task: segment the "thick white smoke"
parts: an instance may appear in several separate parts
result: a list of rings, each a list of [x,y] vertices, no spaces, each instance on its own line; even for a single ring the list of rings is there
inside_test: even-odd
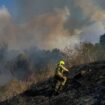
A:
[[[13,22],[12,18],[13,18],[9,12],[5,7],[0,8],[0,43],[4,42],[8,44],[9,48],[13,48],[17,49],[27,47],[29,47],[33,45],[45,49],[59,48],[63,48],[69,44],[73,44],[78,43],[82,40],[84,42],[87,37],[88,41],[95,42],[96,42],[96,39],[100,37],[94,34],[97,34],[95,33],[103,34],[103,24],[102,24],[98,26],[98,24],[100,21],[104,21],[105,17],[105,10],[100,7],[94,0],[74,0],[74,2],[70,1],[69,3],[74,3],[72,6],[72,8],[70,8],[67,1],[64,2],[65,1],[61,0],[65,3],[60,6],[62,7],[58,8],[56,7],[60,5],[60,2],[55,5],[55,9],[53,5],[57,2],[52,2],[52,4],[49,4],[49,1],[48,4],[52,6],[50,8],[44,1],[43,7],[41,7],[42,1],[35,1],[31,0],[31,2],[27,1],[19,1],[21,0],[17,1],[17,5],[20,6],[20,15],[24,16],[22,17],[26,17],[29,15],[31,18],[23,23],[19,25]],[[39,6],[35,9],[36,11],[38,8],[39,13],[38,13],[35,11],[35,16],[30,15],[34,13],[34,11],[33,7],[32,9],[34,3],[38,3]],[[75,9],[74,8],[78,9],[78,14],[75,13],[77,13]],[[96,29],[97,27],[99,32],[97,32],[97,28],[95,31],[95,27]],[[26,3],[26,5],[22,5],[25,3]],[[25,14],[25,16],[21,15],[24,14]],[[79,14],[80,12],[81,14],[80,16]],[[65,25],[70,24],[67,26]],[[93,33],[94,37],[92,35]],[[39,8],[39,7],[40,7],[40,11]],[[92,28],[87,28],[90,27]],[[90,36],[87,35],[89,34]],[[83,36],[82,38],[80,37]],[[48,0],[44,0],[46,1]],[[29,11],[28,9],[29,7]]]
[[[79,0],[75,2],[75,5],[80,8],[83,14],[83,16],[89,20],[91,24],[86,26],[82,28],[82,32],[80,36],[81,41],[85,41],[94,43],[98,43],[99,41],[100,35],[104,34],[105,32],[105,28],[103,27],[105,27],[103,23],[105,20],[105,10],[97,4],[98,3],[94,1],[96,0]]]
[[[73,39],[72,38],[76,40],[77,41],[74,36],[70,37],[70,36],[74,34],[78,34],[80,31],[76,29],[69,30],[64,27],[65,24],[70,16],[70,12],[68,8],[66,7],[63,9],[56,9],[51,13],[47,13],[40,15],[37,16],[29,21],[17,26],[12,20],[12,17],[8,11],[4,6],[0,11],[0,23],[1,21],[0,28],[0,40],[1,44],[3,42],[7,43],[10,48],[14,48],[16,49],[23,48],[31,46],[36,46],[40,48],[46,49],[59,48],[64,48],[64,47],[72,42],[76,42],[71,40]],[[69,40],[70,38],[70,42]]]

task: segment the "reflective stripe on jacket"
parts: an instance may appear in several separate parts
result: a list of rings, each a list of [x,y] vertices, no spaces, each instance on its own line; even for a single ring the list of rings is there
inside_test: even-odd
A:
[[[67,70],[63,65],[58,65],[55,72],[55,75],[62,77],[63,77],[65,71],[68,72],[68,68]]]

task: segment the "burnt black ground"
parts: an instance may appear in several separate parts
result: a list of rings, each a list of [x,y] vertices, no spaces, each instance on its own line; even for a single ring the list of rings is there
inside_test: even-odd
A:
[[[52,94],[52,83],[53,83],[51,78],[47,80],[32,86],[30,89],[19,95],[14,97],[11,99],[4,101],[6,102],[1,102],[0,105],[105,105],[105,61],[99,61],[101,62],[96,62],[88,64],[81,65],[76,67],[72,67],[70,74],[67,76],[70,78],[63,92],[56,96]],[[81,72],[81,71],[85,70],[86,72],[86,73],[82,75]]]

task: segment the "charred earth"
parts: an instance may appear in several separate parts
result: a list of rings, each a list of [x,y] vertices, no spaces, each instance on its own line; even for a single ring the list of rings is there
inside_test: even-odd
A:
[[[68,76],[69,79],[67,84],[65,88],[61,93],[57,95],[53,95],[52,91],[52,87],[53,79],[51,78],[47,80],[32,86],[30,89],[21,94],[10,99],[0,103],[0,105],[105,105],[105,61],[99,61],[101,62],[96,62],[87,64],[79,65],[81,66],[72,67],[71,70],[70,74]]]

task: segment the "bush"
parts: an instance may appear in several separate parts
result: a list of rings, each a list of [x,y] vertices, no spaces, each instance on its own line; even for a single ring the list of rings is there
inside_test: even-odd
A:
[[[68,66],[78,65],[81,64],[88,63],[92,62],[97,61],[105,60],[105,47],[101,46],[103,45],[97,44],[94,45],[90,43],[80,43],[80,45],[79,46],[75,46],[75,48],[73,49],[69,48],[71,47],[66,47],[64,53],[65,51],[65,59],[67,63]]]

